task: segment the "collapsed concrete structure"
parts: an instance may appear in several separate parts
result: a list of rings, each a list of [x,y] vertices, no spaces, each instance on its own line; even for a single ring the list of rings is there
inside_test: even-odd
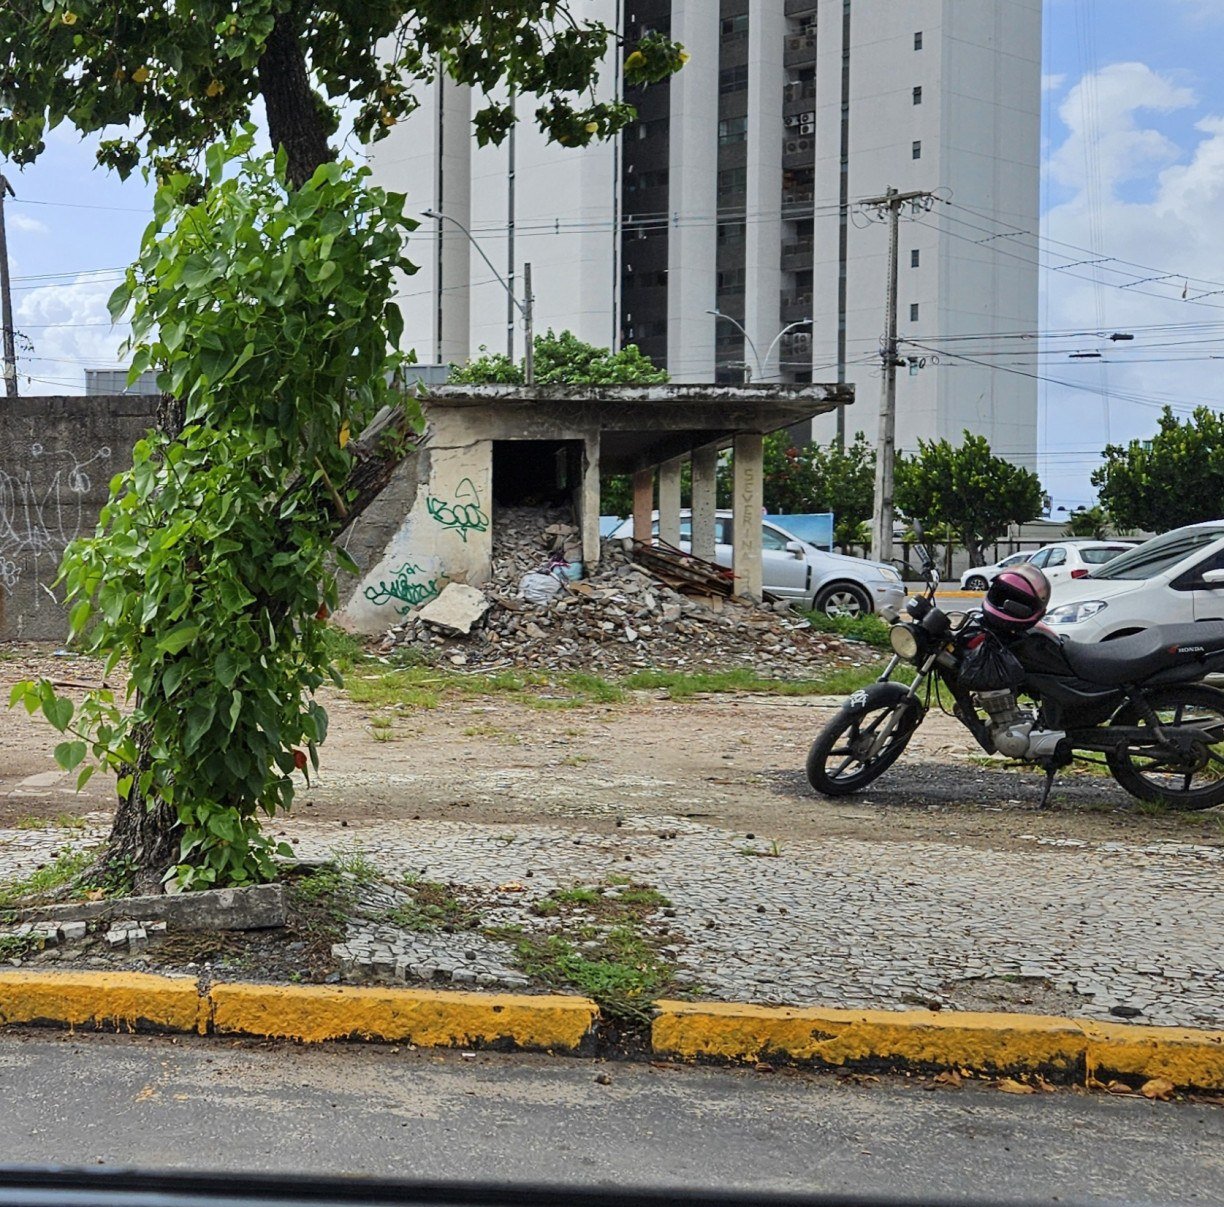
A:
[[[345,542],[364,571],[348,592],[338,620],[356,632],[383,633],[397,616],[430,600],[452,581],[480,587],[491,575],[494,509],[500,506],[571,504],[579,530],[583,564],[592,568],[600,562],[600,478],[612,474],[633,475],[635,532],[650,533],[657,478],[660,540],[679,545],[681,464],[691,457],[692,487],[691,543],[694,554],[713,561],[715,549],[716,471],[721,450],[731,449],[734,483],[732,531],[737,593],[752,599],[761,598],[762,437],[854,401],[850,385],[758,385],[738,386],[693,385],[607,386],[444,386],[431,389],[422,398],[427,430],[378,504],[364,515]]]

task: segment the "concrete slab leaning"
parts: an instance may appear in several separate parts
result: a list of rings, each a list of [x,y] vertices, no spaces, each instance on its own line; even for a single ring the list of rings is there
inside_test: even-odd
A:
[[[421,610],[420,619],[431,626],[449,634],[468,635],[473,627],[491,606],[491,601],[479,590],[474,587],[459,583],[451,583],[445,587],[439,595]]]
[[[287,915],[285,886],[275,883],[239,888],[216,889],[190,893],[142,896],[27,908],[19,913],[23,919],[34,921],[83,921],[87,922],[132,919],[164,921],[175,930],[240,930],[263,929],[284,926]]]

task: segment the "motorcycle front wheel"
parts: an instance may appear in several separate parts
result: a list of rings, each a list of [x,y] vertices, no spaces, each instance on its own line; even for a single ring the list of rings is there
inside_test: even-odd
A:
[[[1224,803],[1224,692],[1198,684],[1173,687],[1152,692],[1146,697],[1162,726],[1193,726],[1203,729],[1205,740],[1195,757],[1181,760],[1173,759],[1146,745],[1131,745],[1106,755],[1109,768],[1117,783],[1131,795],[1143,801],[1163,803],[1174,809],[1190,811],[1206,809]],[[1133,706],[1128,706],[1113,719],[1116,725],[1140,726],[1145,723]]]
[[[906,747],[922,716],[922,708],[911,698],[903,701],[882,702],[859,711],[840,710],[826,725],[814,742],[807,757],[806,774],[810,785],[823,796],[839,796],[854,793],[872,782],[893,764]]]

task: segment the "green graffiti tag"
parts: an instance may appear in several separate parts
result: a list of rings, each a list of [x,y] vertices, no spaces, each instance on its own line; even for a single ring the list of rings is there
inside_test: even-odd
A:
[[[480,507],[479,492],[470,478],[465,477],[457,485],[453,502],[433,496],[427,498],[427,508],[431,517],[445,529],[453,531],[466,543],[468,532],[484,532],[489,528],[490,518]]]
[[[413,608],[437,596],[439,589],[436,577],[423,581],[415,581],[412,576],[425,573],[420,566],[407,562],[397,570],[390,581],[380,581],[378,585],[365,588],[364,596],[378,607],[397,599],[403,606],[396,607],[398,614],[405,615]]]

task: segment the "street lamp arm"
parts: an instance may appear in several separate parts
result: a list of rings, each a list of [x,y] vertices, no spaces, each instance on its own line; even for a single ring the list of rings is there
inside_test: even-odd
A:
[[[723,319],[733,324],[742,334],[753,354],[757,368],[758,376],[763,378],[764,374],[762,362],[758,351],[750,335],[741,323],[731,316],[715,309],[705,311],[714,317]]]
[[[764,360],[768,362],[774,350],[785,335],[794,329],[798,327],[811,325],[812,321],[809,317],[803,319],[794,321],[782,328],[774,338],[766,352]]]
[[[507,292],[511,300],[522,315],[526,318],[527,312],[524,306],[515,295],[510,285],[497,270],[470,231],[463,223],[449,215],[433,210],[423,210],[422,216],[428,218],[449,221],[459,228],[464,234],[498,281]]]

